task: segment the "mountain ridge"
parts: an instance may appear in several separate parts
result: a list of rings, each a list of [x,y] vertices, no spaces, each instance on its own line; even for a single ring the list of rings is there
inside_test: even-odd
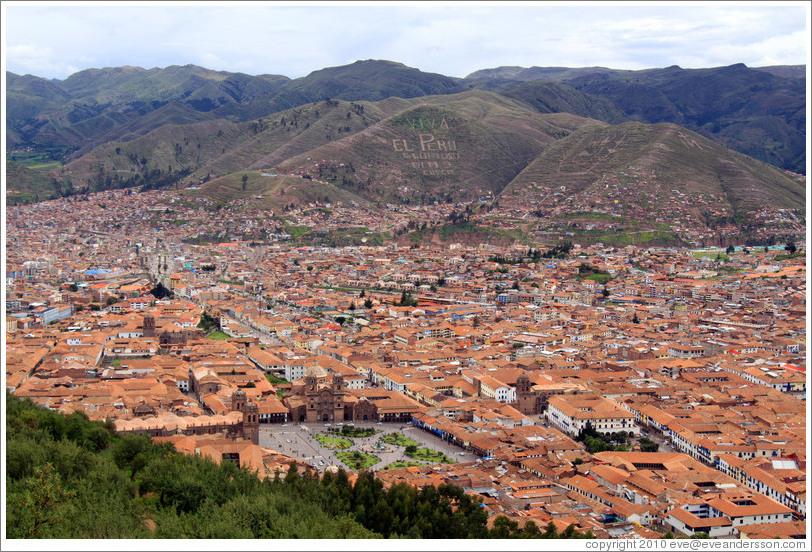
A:
[[[404,98],[456,93],[473,88],[494,91],[516,97],[546,88],[546,97],[529,98],[543,111],[551,107],[615,123],[622,119],[680,124],[746,154],[797,173],[805,173],[805,92],[800,74],[804,66],[779,66],[751,69],[742,64],[706,69],[683,69],[677,66],[640,70],[619,70],[600,67],[511,67],[479,70],[462,79],[423,71],[388,60],[360,60],[347,65],[316,70],[295,80],[281,75],[265,74],[256,76],[208,69],[191,64],[148,69],[132,66],[82,70],[61,81],[7,73],[8,99],[7,138],[9,151],[27,149],[49,154],[54,160],[65,161],[85,153],[94,142],[134,138],[132,133],[119,128],[174,100],[198,112],[238,121],[253,120],[312,102],[332,98],[353,101],[377,101],[391,96]],[[548,102],[563,91],[550,85],[567,86],[572,102]],[[153,117],[151,126],[141,123],[132,125],[142,134],[160,126],[159,118]],[[690,99],[699,92],[702,102]],[[708,109],[706,99],[713,98]]]

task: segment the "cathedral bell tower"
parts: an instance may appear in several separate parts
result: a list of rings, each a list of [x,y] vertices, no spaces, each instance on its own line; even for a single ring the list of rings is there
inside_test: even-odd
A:
[[[243,411],[243,438],[251,441],[253,444],[258,445],[259,441],[259,418],[258,420],[259,411],[258,407],[254,402],[249,400],[244,406]]]

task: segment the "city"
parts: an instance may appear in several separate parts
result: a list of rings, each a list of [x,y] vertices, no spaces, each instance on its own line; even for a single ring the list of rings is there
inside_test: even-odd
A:
[[[450,483],[481,499],[491,524],[500,514],[522,527],[529,522],[604,538],[657,538],[663,535],[756,538],[805,535],[806,405],[806,252],[790,243],[771,246],[683,249],[560,242],[556,248],[475,243],[377,241],[406,228],[440,224],[463,206],[394,207],[383,212],[327,202],[290,208],[280,219],[244,203],[228,210],[169,191],[136,193],[118,190],[7,208],[6,247],[6,391],[61,413],[83,412],[90,420],[111,420],[119,433],[144,434],[190,454],[232,460],[265,478],[286,473],[294,464],[320,473],[369,469],[388,487],[404,482],[419,488]],[[296,243],[296,228],[338,231],[363,226],[369,244],[328,247]],[[804,227],[791,213],[764,213],[798,235]],[[693,237],[715,245],[711,234]]]

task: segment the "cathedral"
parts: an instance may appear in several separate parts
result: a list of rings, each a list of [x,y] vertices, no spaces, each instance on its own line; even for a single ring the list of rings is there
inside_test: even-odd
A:
[[[346,396],[347,392],[342,375],[334,373],[328,373],[322,368],[315,364],[307,369],[304,375],[303,385],[295,385],[290,396],[287,400],[291,416],[291,420],[305,422],[336,422],[345,420]]]

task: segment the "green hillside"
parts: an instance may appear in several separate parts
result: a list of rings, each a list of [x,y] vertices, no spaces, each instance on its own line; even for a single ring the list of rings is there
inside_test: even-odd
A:
[[[68,161],[104,143],[131,140],[163,125],[219,119],[235,122],[252,121],[304,105],[332,99],[358,102],[455,94],[471,89],[492,91],[527,102],[542,113],[565,112],[614,124],[630,119],[648,123],[669,122],[678,124],[763,161],[803,174],[806,166],[804,66],[749,68],[742,64],[704,69],[661,68],[631,71],[596,67],[503,67],[477,71],[462,79],[426,72],[387,60],[361,60],[347,65],[322,69],[295,80],[281,75],[250,75],[212,70],[192,65],[146,69],[126,66],[83,70],[61,81],[7,73],[7,146],[10,150],[28,148],[55,156],[54,161]]]
[[[248,121],[234,122],[174,101],[120,127],[132,140],[106,143],[65,165],[38,174],[16,168],[9,194],[22,201],[75,191],[136,187],[146,189],[197,187],[196,193],[223,203],[250,198],[254,205],[276,210],[287,205],[324,201],[421,204],[500,200],[503,204],[535,209],[543,205],[567,206],[564,201],[584,203],[585,193],[592,203],[580,209],[603,208],[612,197],[600,191],[627,169],[650,175],[645,190],[626,196],[625,212],[637,197],[641,217],[655,215],[648,205],[671,202],[671,189],[700,196],[701,203],[712,211],[715,205],[736,215],[767,206],[803,209],[805,202],[804,180],[743,155],[674,124],[623,123],[614,125],[570,113],[574,110],[612,121],[623,116],[604,101],[589,102],[589,95],[562,84],[531,82],[511,90],[515,98],[481,90],[413,98],[388,98],[374,102],[325,99]],[[76,126],[99,123],[107,114],[80,121]],[[660,80],[683,70],[670,68],[657,73]],[[140,135],[159,122],[175,121]],[[241,184],[244,173],[250,177],[245,190]]]
[[[274,211],[281,213],[286,206],[314,203],[337,203],[363,205],[367,203],[365,199],[353,193],[325,182],[313,182],[312,180],[289,176],[282,176],[261,171],[241,171],[211,180],[199,186],[184,190],[183,195],[191,197],[204,197],[222,205],[241,201],[246,207]]]
[[[740,63],[725,67],[686,69],[676,66],[635,71],[600,68],[525,68],[508,67],[476,72],[463,81],[478,87],[489,87],[498,82],[501,93],[526,96],[529,85],[542,85],[546,80],[567,86],[601,103],[588,107],[593,110],[606,105],[623,114],[628,119],[649,123],[669,122],[680,125],[744,154],[785,169],[802,174],[806,172],[806,92],[803,66],[767,68],[750,68]],[[612,122],[620,122],[602,117],[596,112],[574,111],[567,107],[568,111]],[[549,99],[542,97],[541,108]]]
[[[59,183],[55,184],[53,178],[40,171],[32,170],[21,164],[11,160],[6,160],[6,205],[13,205],[29,203],[60,197],[63,189]]]
[[[400,63],[383,60],[360,60],[348,65],[328,68],[315,71],[305,77],[293,80],[277,97],[277,102],[287,102],[293,105],[315,102],[330,98],[338,98],[352,100],[378,101],[390,97],[409,98],[456,93],[464,91],[458,80],[439,74],[423,72]]]
[[[177,183],[196,184],[250,168],[270,167],[291,156],[308,151],[325,143],[365,128],[380,118],[373,113],[366,113],[358,104],[330,100],[288,110],[273,116],[242,123],[234,123],[221,119],[186,125],[166,125],[143,136],[127,142],[108,144],[97,148],[61,169],[57,174],[58,178],[72,177],[95,188],[131,186],[163,186]]]
[[[471,200],[495,195],[547,146],[580,126],[602,123],[570,115],[547,116],[538,114],[522,104],[491,93],[473,91],[460,94],[416,99],[378,124],[358,133],[331,142],[281,163],[278,168],[282,173],[300,172],[354,191],[370,199],[409,203],[426,203]]]
[[[563,201],[575,197],[591,197],[596,207],[610,205],[619,186],[629,191],[623,198],[624,202],[644,207],[649,200],[657,208],[668,207],[667,199],[675,193],[684,194],[687,209],[702,207],[692,203],[691,197],[709,197],[717,207],[727,206],[735,213],[744,213],[768,206],[803,210],[805,206],[805,186],[781,170],[725,148],[699,135],[672,124],[647,125],[639,123],[627,123],[622,125],[584,128],[555,143],[530,164],[502,194],[503,202],[510,202],[512,197],[550,202]]]
[[[629,120],[629,117],[605,99],[591,96],[566,85],[541,80],[520,84],[510,87],[502,93],[507,97],[525,101],[541,113],[569,113],[614,124]]]
[[[71,179],[77,188],[103,189],[136,186],[147,188],[198,185],[248,170],[283,175],[298,175],[342,189],[347,193],[374,201],[402,201],[427,203],[472,198],[500,192],[545,146],[585,125],[604,124],[568,114],[541,114],[520,102],[480,90],[459,94],[410,99],[391,98],[377,102],[320,101],[244,123],[215,120],[183,125],[166,125],[132,141],[102,145],[53,173],[58,180]],[[315,194],[337,197],[339,191],[326,189]]]

